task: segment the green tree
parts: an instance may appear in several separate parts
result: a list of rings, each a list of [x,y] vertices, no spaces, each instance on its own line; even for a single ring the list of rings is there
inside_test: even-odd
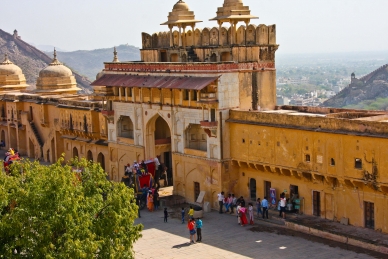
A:
[[[83,159],[70,161],[65,165],[62,157],[57,163],[49,166],[41,165],[37,162],[24,161],[12,164],[10,174],[0,173],[0,258],[134,258],[133,244],[141,235],[142,225],[134,225],[138,208],[135,203],[133,190],[129,189],[120,183],[112,183],[106,179],[106,175],[99,164]]]

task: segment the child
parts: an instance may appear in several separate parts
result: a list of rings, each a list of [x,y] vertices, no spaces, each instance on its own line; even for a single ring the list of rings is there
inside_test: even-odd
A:
[[[167,223],[168,214],[167,209],[168,208],[164,208],[164,222]]]
[[[185,213],[185,209],[182,207],[181,213],[182,219],[182,224],[184,224]]]
[[[249,222],[252,226],[254,223],[254,219],[253,204],[251,203],[249,203],[248,211],[249,217]]]
[[[194,219],[190,219],[188,223],[187,227],[189,231],[190,237],[190,243],[194,243],[195,245],[196,241],[195,243],[196,235],[196,229],[195,231],[196,226],[195,221]]]
[[[202,220],[199,218],[197,218],[196,222],[195,220],[197,232],[197,240],[195,241],[200,242],[201,242],[202,238],[201,229],[202,231]]]
[[[190,205],[190,209],[188,213],[189,219],[193,219],[194,211],[193,207],[191,206]]]

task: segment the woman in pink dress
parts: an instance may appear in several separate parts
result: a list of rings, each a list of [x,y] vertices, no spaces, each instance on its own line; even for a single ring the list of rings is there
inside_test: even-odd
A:
[[[242,207],[239,209],[240,217],[241,226],[243,226],[247,224],[248,224],[248,222],[246,216],[246,208],[244,207]]]

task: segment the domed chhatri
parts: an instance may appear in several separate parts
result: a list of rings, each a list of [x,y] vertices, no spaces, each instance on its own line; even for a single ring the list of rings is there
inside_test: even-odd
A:
[[[189,10],[189,6],[183,0],[179,0],[174,6],[172,12],[169,13],[168,17],[168,21],[161,24],[162,25],[168,25],[168,26],[170,30],[170,46],[173,46],[173,41],[172,30],[175,26],[179,28],[179,46],[182,46],[182,34],[181,29],[183,29],[183,34],[185,34],[185,30],[188,26],[192,27],[193,31],[194,31],[195,24],[203,21],[197,20],[195,20],[195,17],[194,12]]]
[[[40,71],[39,76],[37,80],[37,83],[35,92],[42,94],[64,94],[62,93],[71,94],[75,94],[81,89],[77,87],[77,84],[74,76],[73,75],[71,70],[58,61],[56,51],[54,48],[54,57],[51,63],[47,67]]]
[[[231,35],[230,44],[234,44],[236,40],[236,36],[237,24],[239,22],[244,22],[248,26],[251,19],[258,19],[259,17],[251,15],[251,10],[250,12],[249,6],[244,6],[243,1],[241,0],[225,0],[223,6],[224,7],[219,7],[217,12],[217,16],[209,20],[211,21],[214,20],[218,22],[219,28],[221,31],[222,23],[229,23],[231,27]]]
[[[244,6],[243,1],[241,0],[225,0],[223,6],[224,7],[219,7],[217,12],[217,16],[209,20],[216,20],[220,23],[226,22],[231,23],[236,23],[241,21],[247,23],[245,24],[249,24],[251,18],[252,19],[256,19],[259,17],[251,15],[251,10],[250,12],[249,6]]]
[[[0,63],[0,91],[7,91],[24,90],[27,86],[25,77],[21,69],[10,61],[7,54],[5,54],[5,56],[4,61]]]

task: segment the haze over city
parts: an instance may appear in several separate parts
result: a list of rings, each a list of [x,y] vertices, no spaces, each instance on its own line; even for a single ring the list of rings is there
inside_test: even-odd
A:
[[[51,45],[69,51],[83,49],[87,50],[99,48],[105,48],[121,44],[127,44],[141,47],[141,31],[150,33],[168,30],[167,26],[159,25],[167,20],[167,16],[176,0],[165,0],[161,1],[151,0],[135,1],[117,0],[113,1],[89,0],[78,1],[74,0],[61,1],[27,0],[2,0],[2,14],[0,18],[0,28],[8,32],[17,29],[23,40],[38,45]],[[387,50],[388,34],[384,33],[388,30],[388,24],[386,20],[386,11],[388,7],[388,1],[384,0],[367,1],[363,0],[332,0],[320,1],[298,0],[291,1],[287,0],[266,1],[262,0],[245,0],[244,4],[249,6],[253,14],[261,18],[250,22],[254,24],[277,24],[277,42],[281,45],[277,54],[351,52],[366,51],[382,51]],[[191,10],[195,12],[196,18],[205,22],[196,25],[201,28],[217,26],[216,22],[208,20],[216,15],[217,7],[222,5],[223,0],[187,0]]]

